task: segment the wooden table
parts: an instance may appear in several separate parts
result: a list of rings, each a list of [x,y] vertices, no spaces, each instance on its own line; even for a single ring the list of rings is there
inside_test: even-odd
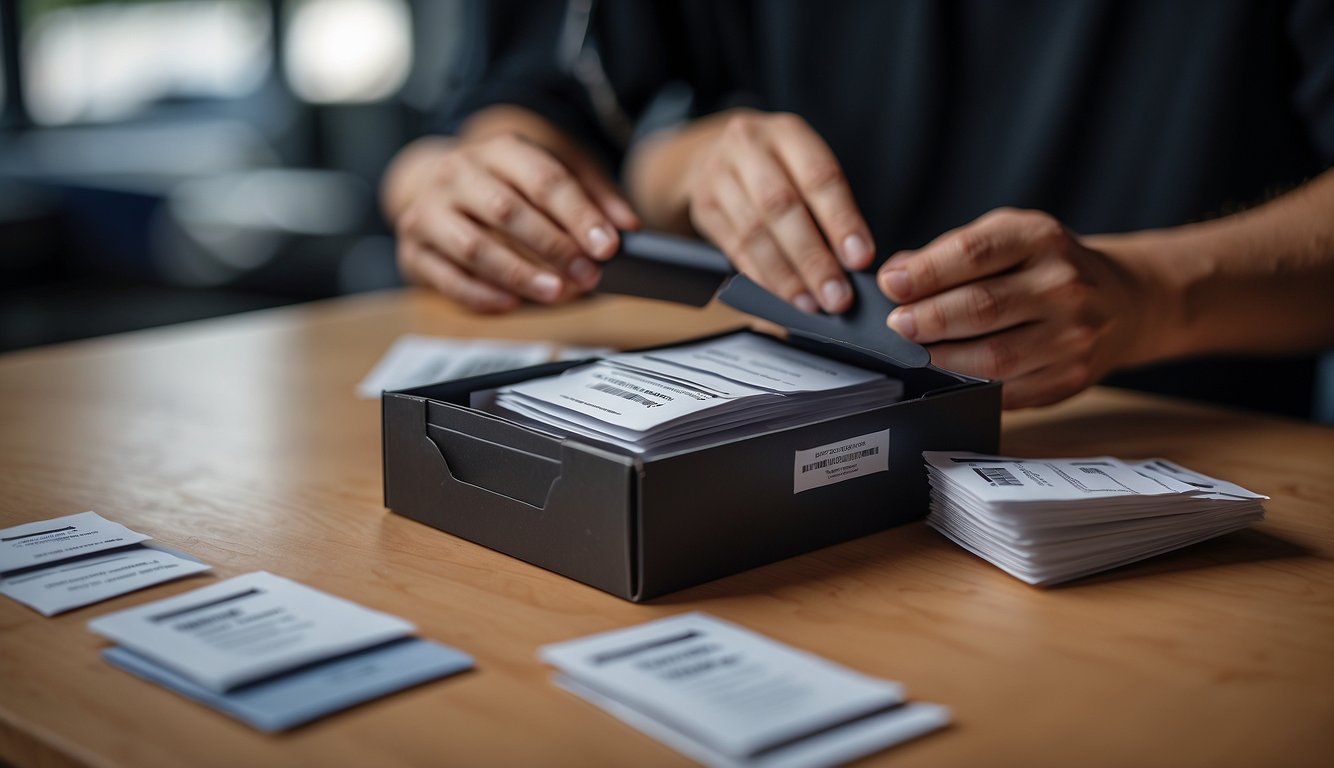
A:
[[[609,298],[498,318],[461,315],[432,297],[409,292],[371,295],[22,352],[0,358],[0,527],[92,509],[214,564],[217,576],[194,577],[49,619],[0,598],[0,757],[18,765],[360,765],[567,766],[684,764],[677,754],[551,685],[537,646],[688,610],[704,610],[873,675],[904,681],[913,696],[954,707],[954,727],[868,759],[869,764],[914,766],[1047,765],[1329,765],[1334,742],[1334,430],[1108,390],[1094,390],[1056,408],[1006,415],[1003,450],[1020,455],[1164,456],[1270,495],[1267,521],[1247,531],[1058,589],[1031,589],[916,523],[752,571],[638,606],[391,514],[382,507],[378,403],[354,399],[353,385],[401,333],[551,339],[577,344],[626,346],[665,342],[740,324],[736,314]],[[96,616],[263,568],[416,622],[422,634],[476,655],[477,671],[415,689],[280,736],[268,736],[105,665],[85,622]]]

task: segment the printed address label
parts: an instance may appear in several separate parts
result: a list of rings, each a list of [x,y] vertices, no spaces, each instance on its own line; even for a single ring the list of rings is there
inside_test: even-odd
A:
[[[855,477],[888,471],[889,430],[888,429],[809,449],[795,451],[793,472],[794,494],[844,481]]]

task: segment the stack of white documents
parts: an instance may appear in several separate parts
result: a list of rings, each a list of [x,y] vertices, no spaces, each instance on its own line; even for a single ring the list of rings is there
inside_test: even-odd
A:
[[[942,727],[950,722],[950,711],[941,705],[906,701],[901,684],[871,677],[701,613],[687,613],[629,628],[541,647],[541,658],[558,669],[556,683],[648,735],[707,765],[758,768],[814,768],[845,763]]]
[[[1233,484],[1202,475],[1160,458],[1129,463],[1110,457],[1078,459],[1020,459],[965,453],[925,452],[931,486],[931,510],[927,522],[952,540],[1025,582],[1038,585],[1055,584],[1123,565],[1244,528],[1263,518],[1262,496]]]
[[[399,338],[358,385],[357,392],[361,398],[378,399],[383,391],[398,390],[541,364],[553,360],[574,360],[610,353],[609,349],[572,346],[558,346],[545,342],[529,342],[481,339],[457,339],[430,337],[408,334]]]
[[[528,381],[498,390],[493,404],[505,415],[563,436],[578,435],[611,443],[636,453],[657,452],[697,445],[857,412],[896,401],[902,397],[902,382],[887,376],[812,354],[753,333],[739,333],[703,342],[641,353],[624,353],[547,378]]]

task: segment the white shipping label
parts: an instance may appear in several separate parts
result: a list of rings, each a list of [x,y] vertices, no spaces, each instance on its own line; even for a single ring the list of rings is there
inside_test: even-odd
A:
[[[89,629],[217,693],[305,665],[372,647],[411,634],[416,628],[402,619],[372,610],[296,582],[265,572],[255,572],[159,601],[99,617],[89,623]]]
[[[793,474],[794,494],[861,476],[888,471],[889,429],[851,438],[842,441],[795,452]]]

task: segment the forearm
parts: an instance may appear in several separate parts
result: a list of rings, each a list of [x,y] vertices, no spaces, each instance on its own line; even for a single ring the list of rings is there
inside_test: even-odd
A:
[[[1305,185],[1256,209],[1216,220],[1169,229],[1085,238],[1090,247],[1103,250],[1137,277],[1146,290],[1144,311],[1152,321],[1123,364],[1129,367],[1184,356],[1220,353],[1290,353],[1334,346],[1334,171],[1328,171]]]
[[[431,135],[413,141],[398,152],[390,163],[382,181],[381,198],[384,215],[392,222],[409,205],[428,181],[440,158],[460,141],[475,140],[503,134],[516,135],[546,150],[569,167],[574,167],[586,161],[586,156],[576,142],[549,121],[536,113],[518,106],[498,105],[480,110],[465,121],[456,136]]]

